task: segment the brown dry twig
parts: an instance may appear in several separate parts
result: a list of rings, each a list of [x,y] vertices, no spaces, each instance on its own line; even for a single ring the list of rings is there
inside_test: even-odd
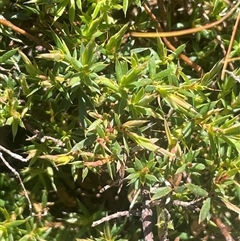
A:
[[[203,74],[203,72],[201,66],[198,65],[189,59],[186,55],[182,54],[179,55],[180,58],[197,72],[201,75]],[[163,32],[163,30],[160,23],[159,22],[156,17],[148,7],[145,3],[143,5],[147,13],[148,13],[152,20],[156,22],[157,23],[157,27],[159,32]],[[165,36],[160,36],[163,40],[166,45],[170,50],[175,51],[176,49]],[[141,35],[142,34],[147,34],[145,33],[131,32],[131,35],[137,37],[145,37]],[[137,35],[139,34],[142,36]],[[146,37],[148,36],[144,36]]]
[[[222,222],[218,217],[214,216],[213,215],[213,219],[220,230],[226,241],[234,241],[234,240],[230,234],[226,225],[223,223]]]
[[[201,31],[204,30],[212,28],[218,25],[223,22],[229,17],[236,11],[240,4],[240,0],[227,14],[220,19],[214,22],[201,26],[183,30],[167,32],[162,32],[162,30],[160,30],[160,32],[151,32],[146,33],[138,32],[131,32],[131,36],[138,37],[156,38],[157,37],[173,37],[196,33]]]
[[[1,25],[5,26],[11,29],[15,32],[23,35],[29,39],[40,45],[44,47],[48,50],[50,50],[53,48],[50,45],[42,41],[38,38],[30,34],[24,30],[11,23],[10,21],[6,19],[0,14],[0,25]]]
[[[238,16],[235,23],[231,37],[229,45],[226,56],[225,55],[225,59],[222,71],[221,78],[223,80],[225,76],[226,69],[229,61],[228,62],[230,54],[234,40],[237,30],[239,21],[240,21],[240,13],[238,13]]]
[[[167,32],[164,32],[160,24],[155,16],[144,2],[144,7],[147,12],[153,20],[157,23],[158,31],[158,32],[145,33],[139,32],[130,32],[131,36],[135,37],[146,38],[144,37],[150,38],[161,37],[167,46],[167,47],[173,51],[175,50],[175,47],[165,38],[168,37],[176,37],[199,32],[203,30],[212,28],[218,25],[223,22],[228,18],[236,11],[240,4],[240,0],[227,14],[220,19],[214,22],[201,26],[193,28],[183,30]],[[180,58],[184,61],[190,66],[194,68],[197,72],[202,74],[202,68],[198,65],[190,60],[188,57],[181,53]],[[230,50],[231,50],[231,46],[229,46],[229,47],[223,69],[221,78],[223,79],[224,77],[226,67],[229,60],[228,61]],[[239,12],[231,39],[230,44],[233,42],[233,37],[234,39],[236,29],[238,25],[238,22],[240,18],[240,14]]]

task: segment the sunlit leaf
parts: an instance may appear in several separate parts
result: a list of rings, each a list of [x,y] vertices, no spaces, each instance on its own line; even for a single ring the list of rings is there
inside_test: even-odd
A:
[[[155,152],[158,152],[163,154],[164,155],[170,156],[174,156],[173,154],[166,150],[160,147],[155,144],[149,139],[138,135],[132,132],[127,131],[126,134],[134,141],[140,146],[145,149]]]
[[[225,204],[228,209],[233,211],[239,215],[240,218],[240,208],[237,206],[233,204],[227,200],[225,199],[227,198],[221,198],[222,202]]]
[[[10,50],[9,51],[5,53],[1,56],[0,57],[0,63],[4,63],[8,60],[15,54],[16,54],[16,53],[18,50],[18,48]]]
[[[160,199],[163,197],[167,196],[171,191],[172,193],[172,188],[168,187],[159,187],[155,192],[155,193],[152,198],[153,200]]]
[[[139,127],[146,123],[150,122],[146,120],[133,120],[125,122],[122,126],[123,128],[127,128],[127,129]]]

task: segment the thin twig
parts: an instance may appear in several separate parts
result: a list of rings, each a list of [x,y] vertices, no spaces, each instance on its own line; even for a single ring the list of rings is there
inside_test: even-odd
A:
[[[216,35],[216,39],[219,44],[220,48],[222,49],[223,55],[224,56],[226,56],[227,52],[224,45],[223,41],[220,35],[219,36],[214,28],[213,30],[214,34]],[[231,69],[232,70],[234,70],[234,67],[232,63],[230,61],[229,66]]]
[[[229,59],[229,56],[231,51],[235,36],[237,31],[238,23],[240,20],[240,13],[238,13],[238,16],[235,23],[231,37],[229,45],[225,59],[222,71],[221,78],[223,80],[225,76],[226,69],[227,67],[228,61],[225,61]]]
[[[150,195],[148,190],[144,187],[142,187],[142,215],[141,213],[143,232],[145,241],[153,241],[153,234],[152,229],[153,223],[153,212],[151,206]]]
[[[28,160],[20,155],[12,152],[1,145],[0,146],[0,151],[3,151],[15,159],[19,160],[23,162],[28,162]]]
[[[233,62],[239,60],[240,60],[240,57],[233,57],[235,58],[230,58],[225,60],[225,62]]]
[[[2,152],[0,152],[0,158],[8,169],[18,178],[20,183],[22,187],[24,192],[24,196],[25,196],[28,202],[29,209],[31,216],[32,214],[32,205],[29,197],[27,193],[27,190],[26,190],[21,178],[19,173],[6,161],[2,154]]]
[[[58,146],[61,147],[65,146],[65,143],[60,140],[50,136],[44,135],[44,133],[43,133],[37,129],[32,126],[32,125],[27,122],[24,122],[24,124],[27,130],[33,134],[34,134],[33,136],[26,139],[28,141],[29,141],[33,140],[38,139],[43,143],[47,140],[51,140],[53,142]]]
[[[62,141],[50,136],[47,136],[40,134],[40,132],[37,134],[33,135],[33,136],[26,139],[28,141],[37,140],[35,139],[40,139],[40,142],[43,143],[48,140],[50,140],[56,144],[56,145],[60,147],[65,146],[65,145]]]
[[[165,208],[163,209],[165,221],[163,229],[163,234],[161,239],[159,240],[162,241],[168,241],[168,226],[170,219],[171,216],[170,215],[169,211]]]
[[[234,241],[234,240],[227,229],[226,225],[223,223],[222,222],[218,217],[214,216],[213,217],[213,218],[216,224],[220,230],[226,241]]]
[[[19,33],[25,36],[29,39],[40,45],[44,47],[48,50],[50,50],[53,48],[50,45],[44,42],[39,38],[37,38],[34,36],[30,34],[24,30],[18,27],[13,24],[8,20],[3,17],[4,16],[0,14],[0,25],[3,25],[10,28],[15,32]]]
[[[193,200],[189,202],[182,201],[176,200],[173,201],[173,205],[178,206],[180,206],[188,208],[191,206],[193,206],[197,203],[203,200],[205,198],[203,197],[200,198],[195,200]]]
[[[201,67],[192,61],[185,55],[181,53],[179,56],[183,61],[191,67],[197,72],[198,72],[201,76],[203,71]],[[156,22],[158,30],[158,32],[163,32],[162,26],[161,25],[157,19],[156,17],[145,3],[143,3],[143,5],[145,9],[146,12],[148,13],[152,20]],[[175,51],[176,49],[168,40],[165,36],[160,36],[163,40],[166,45],[170,50]],[[134,34],[135,33],[131,33],[132,37],[133,36],[139,37],[138,36]],[[145,32],[144,34],[146,34]]]
[[[224,71],[227,73],[234,79],[239,83],[240,83],[240,76],[236,76],[234,73],[227,70]]]
[[[140,211],[134,210],[130,210],[132,211],[125,211],[117,212],[111,215],[109,215],[100,219],[101,220],[94,221],[91,226],[94,227],[101,224],[102,223],[109,221],[113,219],[114,219],[125,216],[127,217],[132,216],[139,216],[141,215]]]
[[[236,11],[240,4],[240,2],[238,2],[227,14],[220,19],[214,22],[201,26],[183,30],[167,32],[161,32],[163,31],[155,32],[151,32],[146,33],[140,32],[130,32],[131,36],[138,37],[156,38],[157,37],[173,37],[196,33],[204,30],[212,28],[218,25],[224,21],[229,17]]]

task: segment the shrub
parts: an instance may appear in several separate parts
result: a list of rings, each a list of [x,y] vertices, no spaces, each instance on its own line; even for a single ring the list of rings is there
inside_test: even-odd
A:
[[[235,7],[224,1],[160,1],[151,5],[137,1],[83,1],[79,0],[43,1],[3,1],[1,6],[4,18],[0,18],[1,44],[0,121],[2,161],[0,204],[0,240],[90,240],[184,240],[239,239],[240,235],[238,226],[240,193],[239,182],[239,145],[240,127],[238,114],[240,105],[238,68],[239,46],[237,31],[230,54],[225,59],[233,69],[225,73],[226,65],[223,60],[232,35],[239,3]],[[173,31],[219,20],[226,9],[230,9],[224,26],[202,30],[182,37],[161,38],[139,37],[139,32]]]

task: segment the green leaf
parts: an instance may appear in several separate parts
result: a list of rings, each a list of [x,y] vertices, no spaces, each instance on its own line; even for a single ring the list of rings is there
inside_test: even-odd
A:
[[[52,35],[55,42],[60,52],[61,51],[63,53],[64,53],[69,56],[71,56],[71,54],[66,44],[63,39],[60,39],[57,34],[56,35],[53,31],[52,34]]]
[[[168,141],[169,145],[171,146],[175,144],[175,140],[174,140],[170,131],[170,129],[167,121],[164,119],[164,123],[165,131]]]
[[[221,130],[222,134],[228,136],[235,136],[240,135],[240,123],[238,123],[231,126],[231,127],[224,129]]]
[[[97,81],[98,81],[98,84],[103,85],[111,89],[112,89],[112,90],[117,92],[119,88],[119,87],[113,80],[106,78],[102,76],[100,76]]]
[[[96,73],[101,71],[105,69],[108,65],[109,64],[104,64],[103,62],[100,62],[93,64],[90,69],[91,72],[95,72]]]
[[[5,227],[9,228],[16,227],[20,225],[21,225],[27,221],[28,220],[16,220],[14,221],[8,222],[4,224],[5,226]]]
[[[179,46],[174,52],[174,54],[176,54],[178,56],[183,52],[186,47],[186,44],[183,44]]]
[[[134,68],[138,66],[139,65],[139,61],[137,56],[136,53],[133,53],[131,57],[131,67]]]
[[[137,67],[130,70],[129,70],[127,74],[123,76],[120,82],[120,86],[122,87],[126,87],[132,84],[133,82],[137,81],[141,73],[146,67],[145,65],[141,65]]]
[[[91,16],[93,20],[94,19],[95,19],[100,11],[100,10],[102,6],[102,2],[101,1],[97,3],[94,9],[94,11]]]
[[[61,17],[65,10],[67,6],[69,1],[68,0],[64,0],[62,1],[61,2],[61,3],[57,5],[57,9],[54,17],[54,22],[60,17]]]
[[[126,15],[128,7],[129,1],[127,0],[123,0],[123,11],[126,18]]]
[[[135,170],[141,171],[144,167],[142,162],[137,158],[135,158],[134,167],[137,169]]]
[[[128,24],[127,24],[123,26],[119,32],[112,36],[111,37],[106,45],[106,48],[107,52],[112,53],[110,54],[115,54],[117,51],[122,41],[123,36],[127,30],[128,28]]]
[[[191,183],[187,184],[186,185],[186,186],[190,191],[196,195],[200,196],[204,196],[204,197],[208,196],[208,192],[203,189],[199,186],[197,186]]]
[[[198,223],[201,223],[209,216],[210,212],[211,204],[211,200],[212,199],[208,198],[203,202],[203,204],[200,211]]]
[[[202,77],[201,82],[202,85],[205,86],[209,85],[212,81],[213,77],[221,70],[223,63],[221,60],[220,62],[216,63],[211,70]]]
[[[83,66],[81,62],[78,60],[68,55],[64,55],[64,61],[65,61],[70,64],[73,68],[79,72],[81,72],[83,70]]]
[[[73,23],[75,19],[75,0],[70,0],[69,3],[69,19],[71,24],[73,24]]]
[[[221,197],[222,202],[225,204],[228,209],[233,211],[239,215],[240,217],[240,208],[237,206],[228,201],[226,198]]]
[[[156,60],[154,56],[152,56],[149,61],[148,64],[149,74],[150,78],[153,78],[155,76],[156,72]]]
[[[139,178],[140,174],[138,173],[132,173],[130,174],[125,178],[129,180],[134,180],[138,178]]]
[[[153,80],[155,81],[159,81],[167,77],[172,73],[172,69],[171,68],[167,68],[167,69],[161,71],[153,76]]]
[[[154,196],[153,194],[152,200],[160,199],[166,196],[171,192],[172,192],[172,188],[168,187],[159,187],[161,188],[157,188],[157,191],[156,189]]]
[[[115,70],[117,81],[120,82],[123,76],[122,67],[118,59],[117,59],[115,63]]]
[[[3,215],[6,220],[9,220],[10,219],[10,215],[8,211],[4,208],[1,208],[0,206],[0,211],[2,215]]]
[[[162,61],[166,60],[167,56],[167,50],[164,43],[163,42],[161,38],[157,38],[157,42],[158,52],[160,59],[164,60]]]
[[[82,0],[75,0],[77,6],[79,10],[82,10]]]
[[[128,121],[123,124],[122,127],[125,128],[129,129],[142,126],[144,124],[150,122],[147,120],[130,120],[132,121]]]
[[[80,95],[78,97],[78,110],[79,120],[82,126],[85,128],[85,124],[86,110],[86,103],[84,98]]]
[[[96,140],[96,136],[95,134],[91,134],[93,135],[89,135],[86,139],[84,139],[79,142],[75,144],[71,150],[72,153],[80,151],[84,148],[91,146],[95,141]]]
[[[18,50],[25,64],[26,69],[30,76],[34,77],[37,76],[39,71],[38,70],[31,62],[27,56],[19,49],[20,50]]]
[[[138,103],[142,98],[144,94],[144,88],[140,88],[140,89],[137,93],[133,95],[131,99],[131,103],[134,105]]]
[[[146,174],[145,177],[146,179],[152,182],[157,182],[158,180],[155,176],[150,174]]]
[[[138,135],[132,132],[126,131],[125,133],[134,141],[140,146],[145,149],[155,152],[158,152],[164,155],[173,157],[174,155],[168,151],[156,145],[149,139]]]
[[[18,48],[10,50],[9,51],[5,53],[1,56],[0,57],[0,63],[4,63],[12,57],[18,50]]]
[[[50,60],[58,62],[60,62],[64,59],[64,55],[61,51],[55,50],[51,51],[50,52],[50,53],[39,54],[36,58],[38,58]]]
[[[102,22],[102,17],[104,16],[99,16],[101,17],[97,18],[90,22],[91,23],[87,26],[86,27],[83,31],[82,33],[84,35],[82,36],[89,37],[93,38],[98,31],[99,24]]]
[[[20,125],[20,120],[15,118],[14,118],[11,126],[12,128],[13,142],[15,139],[16,135],[18,131],[19,123]]]
[[[191,163],[191,165],[190,170],[193,171],[201,171],[205,169],[206,167],[204,164],[200,163]]]
[[[152,94],[150,95],[146,95],[141,98],[137,104],[137,105],[141,106],[146,107],[154,100],[156,99],[156,94]]]
[[[83,54],[81,56],[81,61],[83,65],[87,65],[90,64],[93,56],[95,47],[95,42],[93,38],[87,45],[83,52]]]
[[[237,137],[237,139],[236,139],[225,136],[222,135],[221,138],[223,140],[230,146],[233,146],[238,152],[239,154],[240,152],[240,143]]]

